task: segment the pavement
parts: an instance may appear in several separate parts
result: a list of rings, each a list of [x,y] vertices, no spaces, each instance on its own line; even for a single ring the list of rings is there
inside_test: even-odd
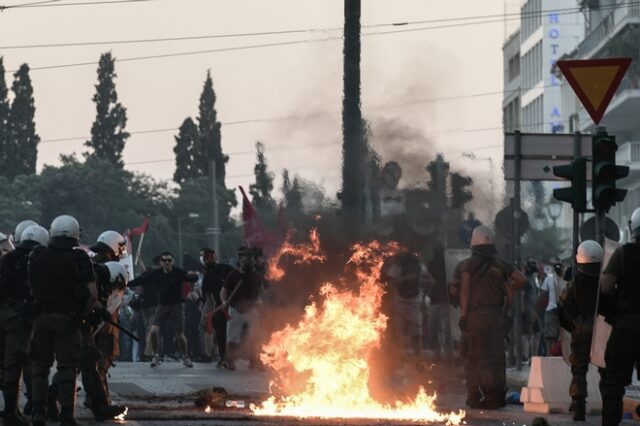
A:
[[[303,425],[372,424],[397,425],[403,422],[375,421],[360,422],[356,421],[277,418],[255,418],[248,409],[249,404],[261,402],[268,394],[270,373],[247,370],[247,363],[239,362],[236,372],[216,368],[214,364],[194,364],[194,369],[187,368],[178,362],[166,362],[153,369],[147,363],[119,363],[111,371],[110,385],[115,403],[127,404],[130,409],[127,423],[147,425],[172,423],[178,425],[218,424],[249,425],[259,424],[272,425],[299,424]],[[537,414],[525,413],[520,405],[511,405],[497,411],[467,410],[466,425],[530,426]],[[464,407],[465,398],[463,387],[445,385],[438,387],[438,400],[442,411]],[[507,373],[509,386],[517,391],[528,382],[528,367],[520,371],[511,368]],[[551,414],[544,416],[551,426],[576,425],[567,414]],[[228,400],[243,400],[246,405],[246,409],[228,408],[224,404]],[[206,413],[195,405],[198,397],[211,404],[212,412]],[[602,419],[598,416],[589,416],[584,425],[600,425]],[[449,382],[459,382],[457,370],[451,374]],[[90,420],[90,414],[86,412],[78,417]],[[431,371],[435,375],[443,375],[437,367]],[[625,425],[637,425],[637,422],[626,422]]]
[[[152,369],[148,363],[138,363],[120,362],[111,371],[110,386],[114,403],[127,405],[129,409],[126,424],[151,426],[156,425],[219,425],[250,426],[313,425],[331,426],[340,425],[407,425],[416,423],[381,420],[377,421],[303,419],[254,417],[248,408],[250,403],[260,403],[268,394],[270,373],[248,370],[246,363],[239,362],[237,372],[216,368],[214,364],[194,364],[194,368],[187,368],[178,362],[166,362]],[[521,405],[510,405],[500,410],[494,411],[467,410],[466,425],[530,426],[538,415],[524,412]],[[465,396],[463,387],[460,383],[459,366],[455,367],[450,374],[437,366],[427,373],[433,377],[445,377],[444,381],[432,390],[438,390],[438,402],[440,411],[464,408]],[[509,384],[519,390],[528,378],[528,370],[508,370]],[[82,424],[95,424],[90,411],[83,407],[84,393],[80,389],[78,401],[78,418]],[[544,416],[551,426],[576,426],[567,414],[552,414]],[[243,409],[225,407],[227,400],[243,400],[247,406]],[[601,424],[600,416],[588,416],[587,422],[581,425],[595,426]],[[212,409],[210,413],[204,412],[204,405],[209,405]],[[638,425],[638,422],[626,421],[623,425]]]

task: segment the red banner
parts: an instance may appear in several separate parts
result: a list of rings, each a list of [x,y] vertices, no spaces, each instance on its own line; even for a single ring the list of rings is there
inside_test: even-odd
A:
[[[129,236],[134,236],[143,235],[147,230],[149,225],[150,219],[149,221],[149,216],[145,216],[144,220],[142,225],[138,227],[130,229],[128,233],[129,233]]]
[[[243,237],[243,244],[248,247],[257,247],[265,249],[272,245],[273,238],[270,234],[264,227],[259,217],[257,212],[246,194],[242,186],[239,187],[243,197],[242,204],[243,207],[242,214],[244,230]]]

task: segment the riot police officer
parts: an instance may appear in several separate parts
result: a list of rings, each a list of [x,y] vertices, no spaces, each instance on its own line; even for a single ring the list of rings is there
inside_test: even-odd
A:
[[[119,355],[118,337],[120,331],[113,325],[119,322],[119,309],[110,312],[106,309],[110,295],[116,289],[123,290],[126,286],[127,279],[112,279],[111,269],[116,268],[112,264],[126,253],[126,242],[122,235],[114,231],[104,231],[98,238],[96,244],[89,248],[95,253],[93,260],[98,296],[98,301],[90,318],[81,328],[83,343],[83,351],[80,366],[83,384],[89,399],[85,403],[92,411],[97,421],[112,419],[126,412],[126,407],[112,405],[107,379],[109,370],[115,357]],[[119,264],[124,271],[126,275],[125,267]]]
[[[24,367],[25,381],[28,385],[27,395],[30,400],[30,370],[27,363],[27,350],[31,329],[31,319],[32,304],[30,288],[27,283],[27,273],[28,257],[34,247],[47,245],[49,238],[48,230],[38,225],[31,225],[19,234],[20,243],[15,250],[7,254],[0,270],[0,355],[4,360],[4,384],[3,393],[5,405],[4,425],[28,425],[27,420],[19,413],[18,404],[20,382]]]
[[[640,289],[640,208],[636,208],[631,217],[630,226],[632,242],[618,248],[612,255],[603,273],[600,283],[600,287],[603,294],[612,296],[615,300],[611,313],[606,317],[612,324],[612,332],[607,344],[605,354],[606,369],[602,394],[603,399],[602,426],[609,426],[618,425],[622,418],[625,387],[631,383],[634,367],[640,360]]]
[[[570,409],[574,421],[585,421],[585,415],[587,391],[587,376],[590,360],[590,354],[598,292],[598,280],[603,254],[602,247],[596,241],[588,240],[581,243],[578,247],[576,256],[577,272],[561,296],[560,305],[560,317],[563,328],[571,333],[571,352],[570,356],[572,379],[570,389],[572,401]]]
[[[35,315],[30,346],[30,355],[33,367],[33,411],[32,420],[34,426],[42,426],[46,425],[45,403],[47,396],[49,371],[55,357],[60,378],[59,383],[59,398],[61,406],[60,425],[71,426],[77,425],[75,418],[76,372],[77,355],[81,350],[81,340],[79,325],[85,320],[95,303],[97,296],[93,266],[87,253],[77,248],[80,235],[80,227],[78,222],[73,216],[63,215],[55,218],[50,225],[50,239],[47,247],[37,247],[30,255],[28,276],[31,283]]]
[[[505,405],[506,377],[506,360],[504,347],[505,323],[503,316],[505,305],[511,299],[515,288],[522,288],[526,282],[524,275],[505,262],[496,257],[495,239],[493,231],[485,226],[478,226],[472,231],[471,244],[472,256],[461,263],[458,267],[461,277],[461,292],[460,296],[461,312],[460,327],[464,334],[466,349],[465,372],[467,388],[467,405],[471,408],[497,409]]]

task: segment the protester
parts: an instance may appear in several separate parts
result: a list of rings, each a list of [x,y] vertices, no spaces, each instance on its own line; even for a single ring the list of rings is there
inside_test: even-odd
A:
[[[134,289],[139,298],[136,304],[139,306],[145,330],[144,349],[141,359],[145,361],[151,361],[153,356],[152,349],[149,339],[150,332],[153,318],[159,302],[159,292],[158,283],[153,281],[153,271],[158,270],[162,268],[161,256],[154,256],[152,260],[152,269],[146,271],[141,274],[142,280],[134,280],[128,284],[130,286],[135,285]],[[140,282],[145,282],[145,285],[137,285]]]
[[[539,299],[544,310],[545,310],[543,335],[545,340],[547,356],[551,356],[557,345],[560,337],[560,332],[558,310],[558,301],[567,283],[563,280],[564,266],[562,260],[556,258],[551,261],[553,270],[552,274],[547,276],[541,285]]]
[[[228,370],[236,370],[235,360],[241,355],[240,351],[244,348],[244,352],[249,361],[249,368],[263,368],[257,357],[258,355],[255,343],[258,336],[256,334],[259,320],[257,306],[264,290],[262,277],[255,270],[255,258],[252,250],[242,247],[238,254],[239,268],[231,272],[226,278],[220,294],[221,302],[221,309],[228,309],[226,361]]]
[[[202,289],[205,299],[205,308],[203,308],[203,319],[206,339],[210,336],[211,347],[214,339],[217,347],[217,368],[226,367],[227,323],[226,312],[221,308],[222,302],[220,294],[227,277],[234,269],[229,265],[217,262],[217,255],[213,249],[204,247],[201,251],[201,260],[206,269],[202,281]],[[211,350],[207,355],[212,359],[212,347]]]
[[[174,258],[172,252],[163,252],[161,256],[162,268],[153,270],[147,275],[142,275],[131,282],[130,287],[140,286],[157,285],[159,290],[159,302],[152,321],[149,338],[153,359],[150,367],[156,367],[162,363],[159,352],[159,338],[162,325],[169,319],[174,324],[177,341],[184,365],[189,368],[193,366],[188,354],[186,337],[184,333],[185,319],[183,288],[183,282],[195,283],[198,279],[197,273],[185,271],[174,266]]]

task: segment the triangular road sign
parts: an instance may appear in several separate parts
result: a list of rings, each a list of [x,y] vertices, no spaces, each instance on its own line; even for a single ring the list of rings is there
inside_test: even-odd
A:
[[[594,122],[598,125],[602,118],[621,81],[631,62],[631,58],[609,58],[605,59],[576,60],[558,61],[557,63],[562,73],[569,83]]]

